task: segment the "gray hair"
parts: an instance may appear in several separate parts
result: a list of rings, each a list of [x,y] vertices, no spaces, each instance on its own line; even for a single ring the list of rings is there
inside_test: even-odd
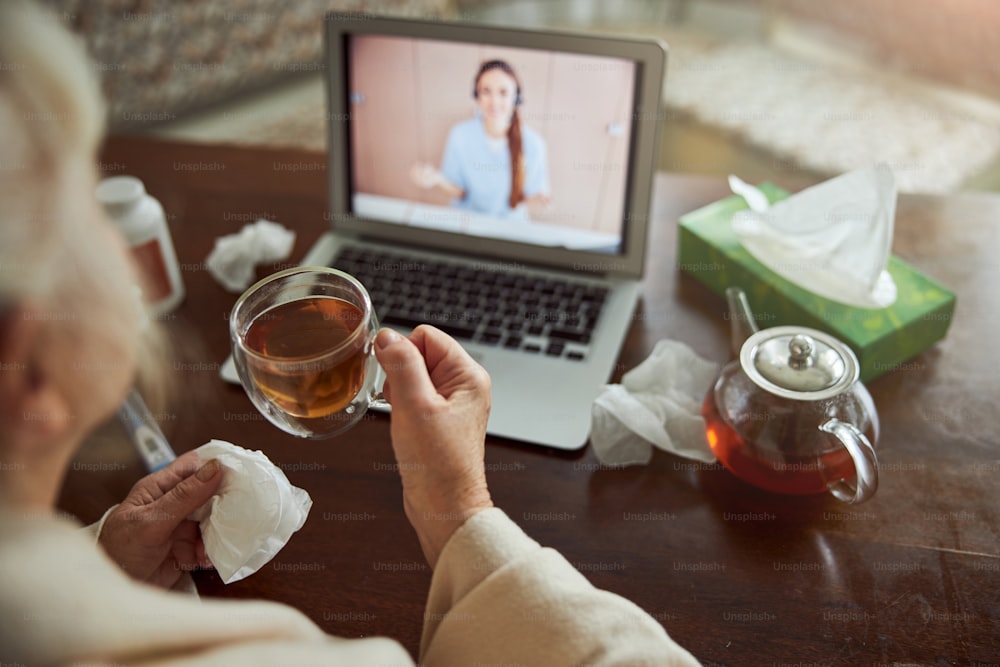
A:
[[[97,81],[81,44],[60,24],[58,18],[23,0],[6,0],[0,4],[0,203],[0,304],[50,292],[59,275],[57,245],[66,243],[63,226],[74,205],[58,195],[57,186],[93,162],[103,133],[105,112]]]
[[[95,196],[97,151],[104,134],[105,108],[97,80],[84,47],[55,17],[27,0],[1,0],[0,5],[0,334],[6,314],[22,304],[50,309],[54,320],[65,319],[74,321],[60,333],[70,344],[82,327],[105,337],[136,329],[136,318],[141,316],[136,291],[136,274],[119,248],[108,248],[94,232],[97,224],[108,224]],[[157,385],[161,379],[166,350],[160,327],[146,326],[146,335],[137,340],[140,375]]]

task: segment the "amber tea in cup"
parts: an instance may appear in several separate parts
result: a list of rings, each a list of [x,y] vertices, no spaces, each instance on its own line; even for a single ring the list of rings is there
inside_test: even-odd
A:
[[[255,406],[277,427],[300,437],[319,438],[335,435],[356,423],[372,404],[380,400],[376,391],[380,369],[374,357],[372,345],[378,326],[367,291],[356,279],[340,271],[323,267],[300,267],[276,273],[253,286],[238,300],[231,317],[234,358],[241,382]]]
[[[269,399],[291,415],[310,418],[323,417],[344,408],[360,390],[365,376],[364,338],[351,336],[361,323],[363,313],[357,306],[336,297],[316,296],[281,304],[263,313],[252,321],[245,338],[247,347],[267,359],[290,362],[322,353],[329,348],[342,348],[335,363],[289,370],[270,363],[250,364],[250,371],[255,383]]]

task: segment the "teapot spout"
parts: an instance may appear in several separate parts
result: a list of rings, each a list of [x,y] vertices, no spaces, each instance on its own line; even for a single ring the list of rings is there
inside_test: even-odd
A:
[[[728,305],[731,333],[731,349],[738,359],[742,347],[745,340],[758,331],[746,294],[740,287],[730,287],[726,288],[726,297]]]

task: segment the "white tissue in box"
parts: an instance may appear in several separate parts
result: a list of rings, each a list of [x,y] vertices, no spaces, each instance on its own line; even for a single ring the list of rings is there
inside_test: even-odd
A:
[[[192,514],[191,519],[199,521],[207,555],[226,584],[245,578],[270,561],[304,523],[313,502],[306,491],[292,485],[284,474],[261,451],[251,451],[224,441],[213,440],[196,450],[201,461],[217,459],[223,468],[223,478],[216,496]]]
[[[872,167],[855,170],[806,189],[770,207],[762,192],[732,176],[730,180],[732,189],[747,200],[752,210],[736,212],[732,220],[732,229],[746,250],[765,266],[792,283],[825,298],[860,308],[875,309],[887,307],[895,301],[897,292],[895,284],[887,269],[893,235],[896,201],[896,186],[892,170],[884,163]]]

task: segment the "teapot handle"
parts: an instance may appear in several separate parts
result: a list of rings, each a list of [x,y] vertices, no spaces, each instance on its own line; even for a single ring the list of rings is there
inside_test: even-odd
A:
[[[871,498],[877,490],[878,482],[878,472],[876,455],[872,445],[864,434],[854,425],[832,418],[819,427],[820,430],[835,436],[847,450],[851,457],[856,471],[856,482],[852,484],[843,479],[827,480],[828,489],[839,500],[849,504],[860,503]]]

